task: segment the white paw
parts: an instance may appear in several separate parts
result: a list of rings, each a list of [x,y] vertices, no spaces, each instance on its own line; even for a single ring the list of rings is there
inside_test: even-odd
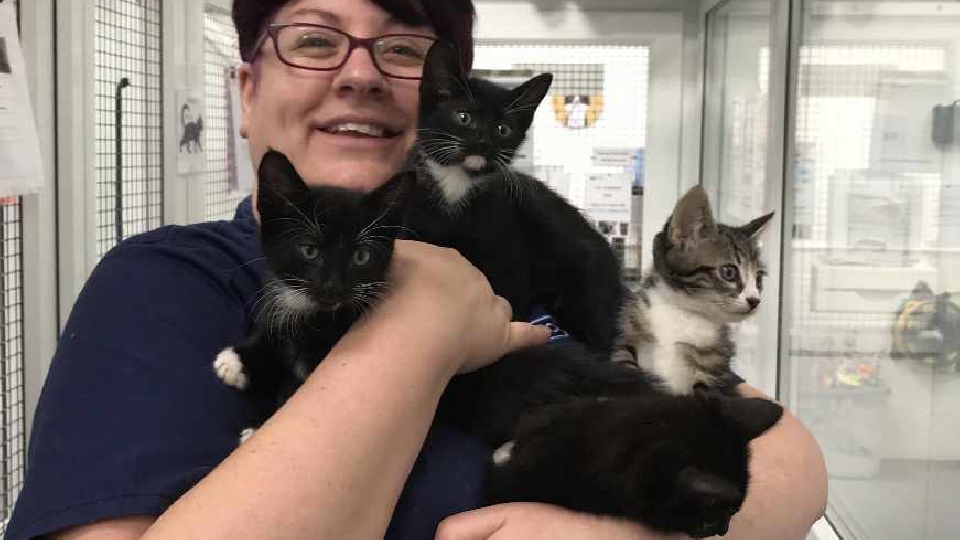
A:
[[[496,450],[493,455],[493,459],[494,465],[499,466],[506,464],[512,457],[512,451],[514,447],[514,442],[511,441],[506,443]]]
[[[255,428],[245,428],[241,433],[239,439],[239,443],[241,445],[249,439],[255,432]]]
[[[214,369],[219,378],[226,384],[235,388],[242,390],[246,389],[249,381],[244,371],[244,367],[239,356],[232,347],[226,349],[219,353],[213,364]]]

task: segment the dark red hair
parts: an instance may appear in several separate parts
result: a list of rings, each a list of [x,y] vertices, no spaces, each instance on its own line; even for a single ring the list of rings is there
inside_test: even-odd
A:
[[[473,60],[473,29],[475,17],[475,10],[472,0],[369,0],[403,24],[414,26],[429,26],[435,31],[438,37],[456,45],[460,53],[461,62],[465,70],[470,70]],[[248,62],[256,55],[253,49],[265,28],[281,8],[294,0],[233,0],[232,17],[238,34],[241,57]]]

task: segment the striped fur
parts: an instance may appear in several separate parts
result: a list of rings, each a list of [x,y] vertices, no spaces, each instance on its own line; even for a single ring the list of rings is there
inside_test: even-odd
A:
[[[734,380],[730,364],[735,353],[730,324],[743,320],[755,313],[760,300],[764,272],[758,238],[773,214],[767,214],[741,227],[730,227],[714,221],[706,193],[698,186],[682,197],[661,232],[655,237],[653,268],[634,297],[625,304],[620,317],[621,338],[614,359],[635,361],[643,368],[661,378],[669,391],[678,394],[690,394],[697,383],[728,391]]]

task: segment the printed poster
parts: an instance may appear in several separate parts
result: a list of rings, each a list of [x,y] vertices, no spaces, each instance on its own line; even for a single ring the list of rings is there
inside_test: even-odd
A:
[[[43,180],[42,161],[38,133],[25,74],[25,62],[19,40],[15,9],[12,2],[2,2],[0,6],[0,199],[5,200],[13,196],[36,193],[42,188]]]

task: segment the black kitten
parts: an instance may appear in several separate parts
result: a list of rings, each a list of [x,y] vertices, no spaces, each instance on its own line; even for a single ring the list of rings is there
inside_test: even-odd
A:
[[[749,482],[749,442],[774,425],[782,415],[781,406],[761,398],[731,398],[718,393],[693,396],[649,395],[608,399],[580,399],[536,410],[522,419],[513,442],[499,451],[486,487],[485,504],[515,501],[545,502],[584,512],[628,517],[654,530],[667,533],[680,532],[696,538],[726,534],[731,516],[738,512],[746,496]]]
[[[289,397],[362,313],[372,305],[385,289],[387,271],[392,259],[394,241],[402,223],[405,206],[401,201],[414,182],[413,173],[400,174],[370,194],[336,187],[308,187],[288,160],[280,153],[269,151],[260,163],[257,207],[261,217],[260,235],[265,257],[274,278],[267,285],[254,329],[244,341],[221,352],[214,364],[215,371],[224,382],[262,398],[271,409],[278,407]]]
[[[454,48],[439,42],[428,53],[421,88],[417,163],[422,170],[416,211],[409,225],[427,242],[456,248],[485,274],[496,292],[510,301],[517,320],[530,320],[535,306],[547,310],[565,330],[598,351],[610,351],[616,334],[621,292],[619,265],[607,241],[588,222],[575,207],[537,180],[508,167],[533,120],[534,112],[547,93],[553,77],[548,74],[537,76],[512,91],[482,79],[465,77]]]
[[[465,200],[476,183],[495,174],[502,178],[513,176],[509,166],[523,142],[534,118],[535,111],[548,92],[553,80],[552,73],[540,74],[514,89],[507,89],[487,80],[463,76],[455,49],[441,42],[431,48],[426,59],[421,89],[419,125],[419,142],[426,164],[441,190],[447,208],[454,209]]]

